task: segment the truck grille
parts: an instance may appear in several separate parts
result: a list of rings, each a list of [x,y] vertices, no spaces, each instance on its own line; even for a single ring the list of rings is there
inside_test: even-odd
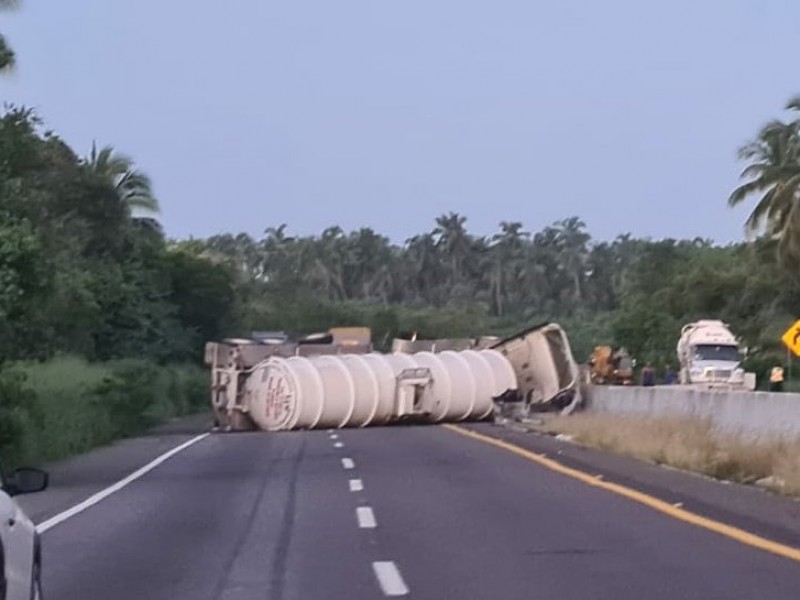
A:
[[[713,378],[718,379],[727,380],[731,378],[732,374],[732,370],[728,369],[715,369],[713,372]]]

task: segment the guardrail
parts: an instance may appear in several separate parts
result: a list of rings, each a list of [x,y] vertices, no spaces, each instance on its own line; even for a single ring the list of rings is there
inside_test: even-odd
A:
[[[800,435],[800,394],[785,393],[703,390],[676,386],[639,387],[593,386],[586,400],[587,411],[642,416],[684,416],[710,419],[717,429],[735,433]]]

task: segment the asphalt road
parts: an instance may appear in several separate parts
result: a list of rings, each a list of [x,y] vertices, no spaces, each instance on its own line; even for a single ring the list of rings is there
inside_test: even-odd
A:
[[[800,584],[800,564],[663,515],[630,500],[571,479],[508,452],[439,427],[396,427],[352,430],[299,432],[210,435],[96,504],[44,532],[45,593],[53,599],[241,599],[322,600],[383,598],[394,594],[423,599],[526,599],[533,598],[638,600],[796,598]],[[47,494],[34,502],[42,519],[62,509],[82,460],[77,459]],[[665,471],[673,490],[685,485],[698,495],[696,478]],[[702,485],[736,496],[739,489],[705,481]],[[791,516],[782,516],[787,532],[797,525]],[[79,480],[85,494],[91,468]],[[102,452],[88,462],[103,463]]]

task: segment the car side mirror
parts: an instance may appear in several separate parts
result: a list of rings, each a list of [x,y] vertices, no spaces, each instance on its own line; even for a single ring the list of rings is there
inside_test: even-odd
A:
[[[49,483],[49,475],[44,471],[32,468],[19,468],[12,473],[7,482],[8,491],[11,496],[40,492],[46,489]]]

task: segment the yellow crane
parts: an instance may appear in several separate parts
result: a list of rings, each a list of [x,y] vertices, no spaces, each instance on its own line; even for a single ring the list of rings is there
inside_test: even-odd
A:
[[[633,372],[634,362],[624,348],[616,350],[611,346],[607,345],[595,346],[589,361],[591,381],[595,384],[628,385],[633,384]]]

